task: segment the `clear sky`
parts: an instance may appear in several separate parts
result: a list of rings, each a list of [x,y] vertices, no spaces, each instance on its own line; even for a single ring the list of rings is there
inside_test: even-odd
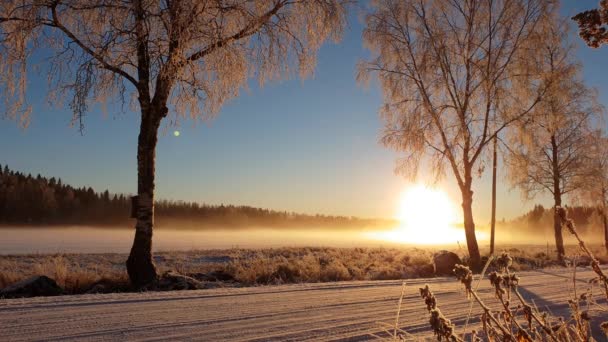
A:
[[[361,42],[362,24],[354,13],[341,44],[326,44],[320,51],[315,75],[311,79],[283,81],[260,88],[253,81],[248,91],[226,105],[215,119],[209,122],[183,121],[180,127],[162,126],[157,153],[157,197],[217,204],[239,204],[301,212],[376,217],[395,217],[401,192],[410,183],[393,172],[397,154],[378,144],[381,124],[378,113],[382,95],[377,87],[364,88],[355,83],[355,64],[368,55]],[[34,107],[30,128],[22,130],[12,121],[0,120],[0,164],[25,172],[60,177],[66,183],[123,193],[134,193],[136,189],[136,144],[139,127],[139,114],[128,110],[123,113],[112,108],[106,117],[96,107],[86,116],[84,136],[70,124],[71,114],[67,108],[50,108],[46,101],[46,79],[31,75],[29,86],[29,100]],[[598,89],[602,103],[608,105],[608,47],[593,51],[579,42],[578,54],[584,66],[584,76],[588,84]],[[516,190],[509,191],[507,184],[499,184],[497,218],[510,218],[528,210],[536,201],[551,206],[546,196],[524,203]],[[474,207],[478,224],[486,226],[490,215],[490,178],[486,175],[475,181]],[[596,6],[597,0],[565,1],[561,12],[568,15]],[[451,175],[447,174],[439,186],[446,190],[456,205],[460,203],[459,192]],[[177,128],[182,133],[178,138],[172,134]],[[425,181],[422,169],[420,181]]]

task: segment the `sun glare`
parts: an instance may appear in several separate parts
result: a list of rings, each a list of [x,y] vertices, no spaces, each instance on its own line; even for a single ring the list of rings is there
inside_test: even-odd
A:
[[[399,227],[391,231],[371,233],[374,238],[393,242],[417,244],[450,244],[465,241],[464,231],[461,226],[461,219],[457,208],[444,191],[419,185],[415,185],[405,190],[402,194],[396,216],[400,223]]]
[[[427,227],[433,230],[441,230],[450,227],[457,218],[454,208],[447,194],[443,191],[418,185],[408,189],[402,194],[398,214],[398,219],[405,225],[412,228]]]

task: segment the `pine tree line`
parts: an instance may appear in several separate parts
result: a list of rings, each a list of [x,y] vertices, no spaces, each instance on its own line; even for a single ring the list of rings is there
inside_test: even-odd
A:
[[[131,204],[130,195],[120,194],[112,194],[107,190],[98,193],[91,187],[78,188],[63,183],[60,178],[47,178],[40,175],[34,176],[11,170],[6,166],[0,165],[0,224],[7,225],[83,225],[104,226],[127,225],[131,224],[130,217]],[[310,215],[245,206],[200,204],[192,202],[160,200],[156,202],[155,209],[158,223],[167,227],[177,228],[181,227],[238,226],[317,226],[348,227],[372,225],[382,223],[381,221],[342,216]]]
[[[543,229],[547,229],[551,224],[553,216],[553,207],[546,208],[540,204],[536,204],[530,211],[512,220],[511,223],[520,229],[524,229],[531,233],[538,232],[542,232]],[[601,233],[601,208],[589,206],[566,206],[565,208],[568,213],[568,217],[584,232],[594,232]]]

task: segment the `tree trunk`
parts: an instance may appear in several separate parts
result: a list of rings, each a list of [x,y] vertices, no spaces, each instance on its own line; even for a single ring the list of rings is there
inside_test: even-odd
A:
[[[562,233],[561,220],[559,215],[555,209],[554,212],[554,232],[556,243],[556,247],[558,260],[562,261],[565,254],[565,251]],[[554,195],[554,200],[555,204],[554,209],[561,205],[561,195],[559,194]]]
[[[475,232],[475,225],[472,212],[473,192],[471,188],[472,181],[471,177],[467,174],[465,184],[461,189],[463,201],[462,204],[464,219],[465,234],[467,242],[467,246],[470,258],[470,266],[475,271],[481,270],[481,258]]]
[[[491,226],[490,249],[490,255],[494,255],[495,239],[495,234],[496,212],[496,187],[497,165],[497,137],[494,137],[493,148],[493,159],[492,182],[492,197],[491,220]]]
[[[608,254],[608,218],[607,214],[606,193],[606,189],[602,187],[602,217],[604,232],[605,247]]]
[[[606,209],[604,208],[602,211],[602,217],[603,221],[604,233],[605,247],[608,254],[608,218],[606,213]]]
[[[137,155],[138,163],[138,195],[135,204],[134,210],[136,217],[135,235],[134,240],[130,254],[126,264],[129,277],[133,286],[140,288],[156,281],[157,277],[156,269],[152,259],[152,239],[154,220],[155,152],[157,141],[157,134],[162,116],[154,110],[142,110],[142,118],[138,142],[138,151]]]
[[[558,260],[562,261],[565,255],[565,251],[562,233],[562,228],[560,216],[558,214],[556,208],[562,205],[560,182],[561,177],[560,176],[558,156],[558,149],[556,141],[555,136],[551,136],[552,153],[553,183],[554,191],[553,189],[554,201],[554,231],[556,243],[556,247]]]

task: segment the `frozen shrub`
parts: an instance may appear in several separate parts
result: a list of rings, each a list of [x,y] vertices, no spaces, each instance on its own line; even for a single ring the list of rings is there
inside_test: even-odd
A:
[[[320,280],[323,281],[343,281],[352,279],[350,274],[347,268],[341,262],[337,261],[333,261],[321,269]]]
[[[291,263],[283,263],[278,265],[276,271],[273,273],[272,278],[276,279],[282,283],[296,283],[302,281],[302,276],[300,268],[298,266]]]

